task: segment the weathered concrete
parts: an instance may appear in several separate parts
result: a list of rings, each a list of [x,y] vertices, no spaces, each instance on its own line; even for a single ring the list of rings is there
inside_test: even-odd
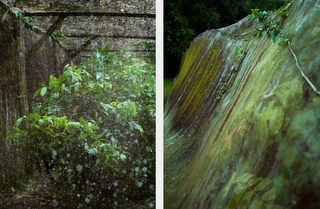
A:
[[[164,139],[165,171],[165,208],[290,208],[320,208],[320,162],[320,98],[310,87],[301,75],[287,46],[281,47],[269,37],[255,38],[248,42],[243,42],[242,38],[250,38],[259,24],[258,20],[250,20],[246,18],[233,25],[225,28],[207,31],[195,38],[190,47],[177,81],[169,97],[164,119],[165,127]],[[289,17],[280,25],[288,38],[303,70],[317,88],[320,89],[320,0],[296,0],[289,9]],[[222,83],[228,83],[228,73],[232,82],[220,100],[215,100]],[[237,55],[236,48],[242,48],[245,52],[238,63],[234,62]]]

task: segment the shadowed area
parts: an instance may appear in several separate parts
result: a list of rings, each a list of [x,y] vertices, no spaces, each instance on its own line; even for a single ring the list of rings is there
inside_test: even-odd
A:
[[[164,124],[164,151],[165,159],[164,170],[165,208],[320,208],[320,196],[317,192],[320,188],[320,164],[318,160],[320,156],[320,98],[301,75],[294,58],[287,45],[279,46],[281,39],[275,43],[269,35],[257,37],[252,35],[260,25],[259,21],[246,18],[229,27],[206,31],[194,39],[182,64],[179,76],[169,96],[166,106]],[[320,0],[296,0],[288,9],[288,17],[281,20],[279,26],[290,41],[292,49],[299,60],[299,65],[315,87],[320,88]],[[273,21],[280,20],[275,11],[270,17]],[[246,37],[250,41],[243,41]]]

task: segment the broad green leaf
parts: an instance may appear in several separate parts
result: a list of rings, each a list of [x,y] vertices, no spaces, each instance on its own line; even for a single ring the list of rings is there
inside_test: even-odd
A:
[[[258,178],[256,177],[252,179],[248,182],[247,186],[249,186],[249,187],[254,185],[255,184],[259,181],[263,179],[262,178]]]
[[[80,125],[86,127],[88,127],[88,123],[87,125],[86,121],[84,121],[81,117],[80,120]]]
[[[241,209],[239,208],[247,208],[248,205],[251,199],[254,195],[255,194],[251,191],[247,191],[243,196],[240,202],[237,207],[237,208]]]
[[[289,39],[284,39],[286,40],[283,40],[277,45],[282,46],[288,44]]]
[[[247,189],[240,184],[236,184],[238,185],[235,187],[233,192],[230,197],[226,206],[226,208],[236,208],[241,199],[243,195],[247,190]]]
[[[41,90],[42,89],[38,89],[35,93],[33,97],[33,99],[37,96],[38,96]]]
[[[19,126],[22,121],[24,117],[19,118],[15,123],[14,126],[17,127]]]
[[[267,34],[269,30],[269,28],[267,29],[262,31],[262,35],[265,37]]]
[[[248,15],[247,17],[249,20],[253,20],[254,19],[254,15],[252,14]]]
[[[254,175],[249,173],[245,173],[241,175],[235,179],[235,182],[243,183],[246,184]]]
[[[57,79],[58,78],[56,78],[52,75],[50,75],[49,85],[49,89],[52,89],[55,84],[55,83]]]
[[[139,131],[143,133],[144,131],[141,125],[138,124],[134,122],[131,123],[133,123],[135,128],[139,130]]]
[[[256,199],[250,204],[249,209],[258,209],[262,208],[263,204],[263,203],[260,199]]]
[[[14,138],[20,138],[24,136],[20,133],[13,133],[15,134],[11,134],[5,139]]]
[[[267,201],[271,200],[276,199],[276,194],[275,196],[276,189],[274,186],[273,188],[264,193],[261,197],[261,198],[263,201]]]
[[[280,37],[280,30],[275,30],[271,32],[271,36],[273,41],[276,42],[277,42],[277,41]]]
[[[254,189],[255,192],[259,191],[263,189],[270,184],[273,183],[270,179],[266,178],[264,178]]]
[[[45,95],[47,91],[47,87],[43,87],[41,90],[40,94],[42,95],[40,96],[44,96],[44,93]]]

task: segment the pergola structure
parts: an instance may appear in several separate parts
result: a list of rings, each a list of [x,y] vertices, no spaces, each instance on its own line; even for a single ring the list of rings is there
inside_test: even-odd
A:
[[[155,41],[155,12],[153,7],[155,2],[149,1],[150,5],[144,5],[143,10],[148,13],[142,13],[136,8],[127,8],[125,6],[118,8],[115,5],[105,6],[112,1],[95,1],[80,5],[76,4],[72,5],[68,8],[60,8],[57,4],[54,8],[54,3],[59,2],[63,5],[63,1],[49,1],[49,7],[45,7],[45,4],[39,4],[37,8],[34,3],[42,1],[29,1],[29,5],[26,6],[24,1],[20,1],[20,5],[15,2],[14,6],[5,4],[0,1],[0,7],[6,11],[18,11],[24,17],[31,17],[25,22],[25,27],[42,36],[38,41],[26,50],[26,55],[27,59],[40,49],[45,41],[49,39],[55,41],[68,56],[60,63],[60,69],[77,57],[78,60],[81,60],[81,55],[98,47],[102,48],[106,45],[110,44],[110,53],[126,47],[128,51],[139,53],[146,55],[150,50],[154,51],[155,49],[148,50],[136,48],[133,45],[140,42],[147,41]],[[64,39],[51,39],[50,37],[56,34],[63,35]],[[140,4],[148,3],[148,0],[144,1],[140,1]],[[88,11],[88,7],[97,9]]]

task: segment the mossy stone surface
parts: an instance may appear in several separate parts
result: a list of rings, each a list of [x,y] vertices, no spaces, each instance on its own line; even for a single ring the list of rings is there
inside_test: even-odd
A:
[[[246,42],[241,39],[250,38],[259,24],[258,20],[249,20],[245,18],[237,23],[228,27],[206,31],[194,39],[186,55],[177,80],[168,99],[164,121],[164,190],[165,208],[291,208],[299,208],[303,207],[316,208],[320,206],[320,165],[319,161],[320,155],[320,98],[311,88],[301,75],[297,67],[293,56],[287,46],[280,46],[272,41],[271,37],[256,37]],[[297,0],[288,8],[289,15],[281,26],[290,42],[294,51],[305,74],[318,89],[320,88],[320,0]],[[220,99],[216,99],[221,87],[220,83],[225,83],[231,81]],[[235,62],[237,47],[245,51],[239,62]],[[231,75],[229,81],[227,74]]]

